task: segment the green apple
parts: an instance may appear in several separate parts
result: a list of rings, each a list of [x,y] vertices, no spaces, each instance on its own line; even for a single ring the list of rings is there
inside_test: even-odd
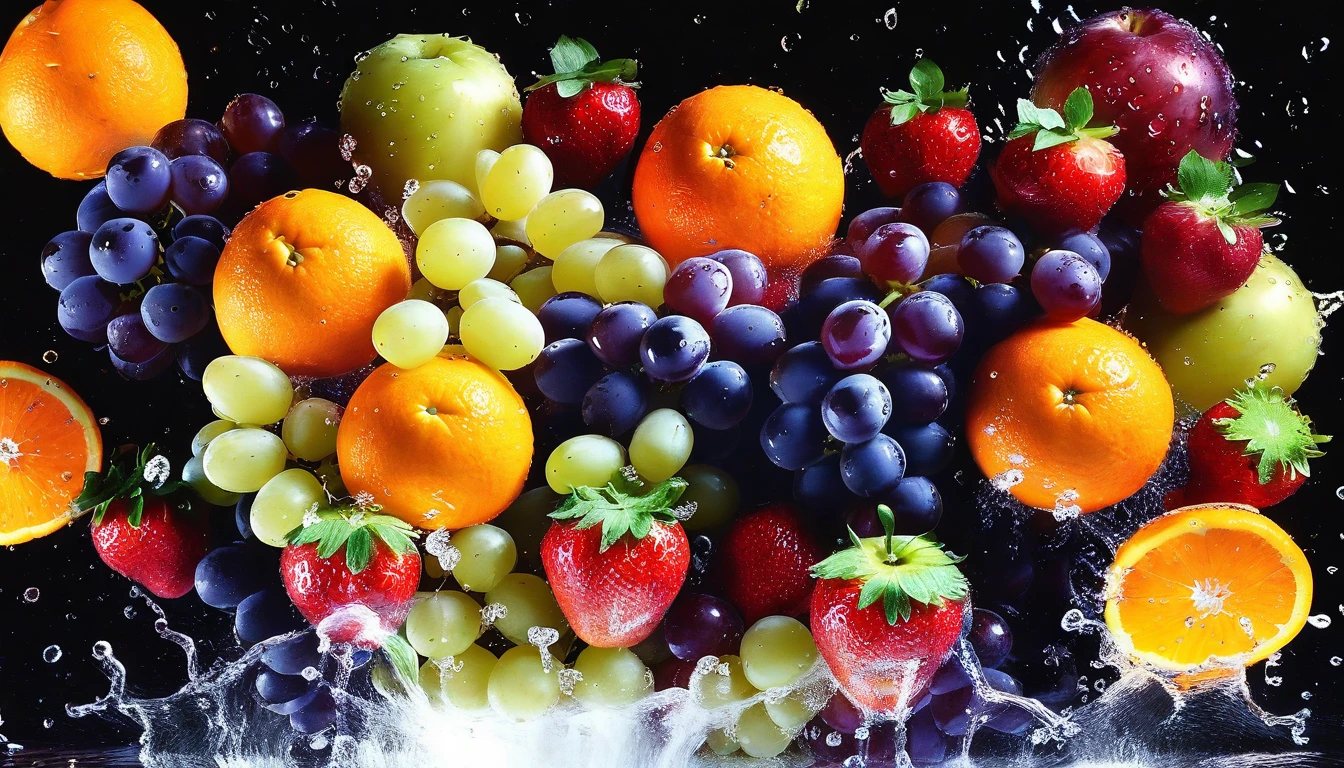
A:
[[[1322,323],[1311,295],[1295,272],[1275,255],[1265,253],[1247,283],[1212,306],[1193,314],[1175,315],[1161,308],[1145,285],[1139,288],[1125,318],[1125,327],[1144,343],[1165,372],[1176,396],[1203,412],[1230,395],[1249,378],[1266,373],[1265,382],[1291,395],[1302,384],[1317,360]]]
[[[520,97],[511,76],[495,56],[468,39],[443,35],[398,35],[360,57],[341,94],[341,129],[355,139],[354,160],[372,168],[371,182],[388,200],[400,200],[407,181],[451,180],[476,193],[475,162],[481,149],[500,151],[522,141]]]

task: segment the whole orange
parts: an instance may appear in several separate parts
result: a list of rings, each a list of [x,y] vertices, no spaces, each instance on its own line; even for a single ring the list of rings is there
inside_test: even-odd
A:
[[[1042,323],[1028,327],[992,348],[980,363],[971,381],[966,418],[966,431],[970,449],[981,470],[1026,505],[1064,512],[1090,512],[1117,503],[1141,489],[1166,456],[1174,424],[1173,396],[1162,370],[1135,339],[1106,325],[1085,318],[1069,324]]]
[[[216,316],[223,337],[235,354],[260,357],[274,363],[289,375],[325,377],[344,373],[372,361],[376,354],[371,338],[373,323],[384,309],[405,299],[410,287],[410,266],[398,238],[377,215],[354,200],[332,192],[312,189],[287,193],[261,204],[244,218],[233,231],[217,266],[213,286]]]
[[[786,273],[815,257],[835,234],[842,210],[844,179],[841,161],[822,125],[797,102],[777,92],[754,86],[718,86],[687,98],[657,123],[641,154],[633,181],[633,205],[644,238],[674,266],[685,259],[727,248],[744,249],[758,255],[773,274]]]
[[[346,409],[338,430],[337,451],[342,480],[352,494],[366,493],[387,512],[423,529],[460,528],[489,521],[509,506],[522,489],[532,459],[533,441],[530,418],[521,397],[500,373],[465,357],[444,355],[414,369],[400,369],[388,363],[379,367],[357,388]]]
[[[10,37],[0,57],[0,126],[13,146],[32,164],[62,179],[101,178],[112,155],[129,146],[148,144],[160,127],[184,116],[187,103],[187,76],[180,52],[170,35],[149,12],[132,0],[49,0],[24,17]]]

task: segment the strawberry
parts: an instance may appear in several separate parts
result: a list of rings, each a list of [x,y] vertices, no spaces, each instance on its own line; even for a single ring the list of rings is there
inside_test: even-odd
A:
[[[1245,390],[1238,390],[1233,397],[1212,406],[1195,425],[1188,438],[1190,478],[1183,495],[1183,504],[1219,502],[1241,503],[1260,508],[1272,506],[1292,495],[1310,477],[1309,459],[1323,455],[1316,445],[1328,441],[1330,437],[1313,434],[1310,421],[1278,387],[1270,388],[1257,381]]]
[[[631,485],[622,480],[602,488],[577,487],[551,515],[555,521],[543,537],[540,547],[543,567],[560,608],[577,636],[593,647],[628,648],[651,636],[685,581],[690,559],[689,542],[672,509],[687,486],[685,480],[671,477],[638,496]]]
[[[1158,206],[1145,220],[1141,240],[1141,259],[1144,272],[1159,302],[1172,313],[1191,313],[1212,305],[1244,284],[1253,273],[1264,249],[1260,228],[1279,223],[1276,218],[1263,214],[1275,201],[1279,185],[1264,182],[1234,186],[1234,173],[1230,164],[1208,160],[1193,150],[1182,159],[1177,174],[1178,184],[1167,189],[1167,201]]]
[[[1118,132],[1114,126],[1086,128],[1093,115],[1093,99],[1086,89],[1078,88],[1067,98],[1063,117],[1053,109],[1039,108],[1023,98],[1018,101],[1018,124],[1008,135],[1008,140],[991,172],[999,207],[1005,214],[1022,216],[1032,228],[1043,234],[1054,234],[1069,230],[1087,231],[1097,226],[1124,191],[1126,178],[1124,156],[1106,138]]]
[[[852,546],[827,558],[812,569],[819,580],[811,602],[811,627],[818,650],[847,696],[866,710],[897,715],[901,710],[913,706],[961,636],[964,620],[969,614],[967,581],[955,564],[961,560],[944,552],[941,545],[926,536],[894,536],[894,515],[885,504],[877,508],[886,535],[861,540],[851,529]]]
[[[169,472],[167,460],[155,454],[153,444],[138,452],[133,448],[122,452],[105,473],[86,472],[84,488],[73,504],[82,511],[93,509],[91,537],[94,547],[101,558],[112,570],[136,582],[159,598],[181,598],[193,589],[195,568],[207,552],[207,528],[204,521],[186,505],[183,511],[173,510],[166,497],[184,487],[182,482],[166,482]]]
[[[935,62],[922,58],[911,71],[909,79],[913,92],[901,90],[884,92],[885,103],[876,110],[865,125],[860,144],[862,154],[879,188],[889,197],[901,197],[914,187],[927,182],[942,181],[960,187],[973,169],[980,151],[981,141],[977,121],[967,108],[967,89],[944,92],[944,75]]]
[[[747,626],[766,616],[777,615],[797,616],[806,613],[815,582],[808,570],[822,558],[822,553],[793,505],[780,503],[760,508],[737,520],[724,538],[718,565],[725,595],[742,613]]]
[[[522,129],[525,141],[541,148],[553,163],[556,188],[569,187],[595,189],[631,151],[640,127],[640,104],[635,94],[637,65],[634,59],[601,61],[592,45],[580,38],[576,40],[562,35],[550,55],[556,73],[543,77],[527,89],[530,93],[523,110]]]

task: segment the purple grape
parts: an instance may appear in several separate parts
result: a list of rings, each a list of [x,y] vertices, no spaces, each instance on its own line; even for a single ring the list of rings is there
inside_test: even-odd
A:
[[[264,589],[245,598],[239,603],[235,617],[235,633],[244,644],[250,645],[305,627],[307,622],[299,616],[285,590],[278,586]]]
[[[238,155],[256,152],[274,152],[278,149],[281,136],[285,129],[285,119],[282,112],[274,102],[265,96],[248,93],[236,97],[225,109],[220,125],[224,136]]]
[[[706,326],[727,307],[733,290],[733,278],[726,265],[713,259],[702,257],[695,257],[682,262],[672,272],[664,288],[664,298],[668,308],[677,313],[689,317]]]
[[[915,476],[906,476],[895,488],[881,498],[881,502],[887,505],[891,510],[895,519],[895,533],[899,535],[922,535],[933,531],[940,521],[943,509],[942,497],[935,484],[926,478]]]
[[[1006,659],[1013,647],[1013,633],[1004,618],[997,613],[986,609],[974,608],[969,640],[982,666],[986,668],[996,668]]]
[[[339,132],[313,121],[309,120],[287,126],[279,141],[278,152],[296,172],[303,186],[332,190],[352,175],[352,164],[341,157]]]
[[[963,736],[966,732],[974,710],[977,709],[972,687],[963,687],[942,695],[934,696],[929,708],[938,729],[948,736]]]
[[[1104,284],[1111,270],[1111,256],[1108,248],[1097,235],[1086,232],[1071,232],[1060,237],[1056,242],[1053,249],[1077,253],[1093,265]]]
[[[814,764],[812,768],[834,768],[859,753],[859,747],[851,732],[844,733],[834,729],[818,716],[804,726],[800,735],[805,742],[812,756],[824,762]]]
[[[246,541],[254,539],[253,533],[250,522],[250,513],[252,504],[256,496],[256,492],[241,494],[235,505],[234,522],[241,538]]]
[[[132,218],[117,218],[109,221],[102,225],[93,236],[90,247],[90,261],[99,276],[110,283],[133,284],[148,275],[159,256],[159,242],[155,231],[145,222]]]
[[[212,282],[216,266],[220,257],[220,250],[212,243],[199,237],[185,236],[175,240],[164,250],[164,260],[169,273],[178,280],[193,285],[202,286]]]
[[[120,210],[133,214],[149,214],[160,210],[167,204],[172,180],[168,158],[152,147],[139,146],[122,150],[112,157],[107,167],[106,174],[107,194],[112,201]]]
[[[636,426],[649,409],[649,400],[645,384],[640,378],[627,371],[614,371],[601,378],[589,388],[583,397],[581,411],[584,423],[597,432],[613,438],[626,434]]]
[[[906,470],[906,459],[901,445],[884,433],[866,442],[846,444],[841,453],[840,470],[846,486],[855,494],[862,497],[881,496],[890,492],[901,482]]]
[[[688,689],[693,674],[696,668],[697,662],[680,659],[675,656],[671,656],[656,666],[654,670],[654,687],[656,691],[661,691],[676,688]]]
[[[963,316],[967,315],[971,297],[976,289],[966,278],[957,274],[945,273],[930,277],[920,283],[920,289],[941,294],[947,297]]]
[[[188,215],[209,214],[216,210],[225,200],[229,192],[229,178],[224,168],[212,158],[204,155],[186,155],[171,162],[171,199]]]
[[[849,224],[846,233],[846,241],[856,256],[862,258],[864,245],[875,231],[884,225],[896,222],[901,212],[899,208],[891,207],[878,207],[859,213]]]
[[[930,244],[924,233],[912,224],[904,223],[890,223],[879,227],[864,244],[859,254],[865,272],[880,284],[888,283],[907,284],[917,281],[922,275],[927,265],[930,253]]]
[[[139,312],[133,312],[113,318],[107,325],[107,339],[110,350],[123,362],[137,364],[146,362],[163,352],[169,345],[154,337],[146,328]]]
[[[913,476],[931,476],[945,468],[952,458],[955,446],[955,439],[946,429],[936,422],[919,426],[899,425],[889,421],[883,432],[898,442],[904,451],[907,464],[907,473]]]
[[[886,313],[874,302],[863,300],[852,300],[839,305],[827,317],[822,327],[820,340],[832,364],[841,370],[858,371],[870,369],[885,354],[892,335],[891,323]]]
[[[958,264],[965,275],[983,283],[1007,283],[1019,274],[1025,261],[1025,252],[1021,240],[1008,228],[990,225],[973,228],[963,236],[958,249]]]
[[[844,375],[834,367],[820,342],[809,341],[788,350],[776,360],[770,375],[770,387],[783,402],[818,403],[824,396]]]
[[[1031,273],[1031,291],[1050,319],[1060,322],[1071,322],[1086,316],[1098,307],[1101,299],[1102,281],[1096,268],[1081,256],[1070,251],[1054,250],[1046,253],[1038,259]]]
[[[288,675],[299,675],[308,667],[320,667],[322,658],[319,648],[320,641],[315,631],[308,631],[267,645],[262,652],[261,660],[264,665],[281,674]]]
[[[552,343],[543,349],[533,366],[533,372],[537,386],[543,395],[553,402],[568,405],[577,405],[583,402],[588,391],[602,376],[602,365],[583,341],[575,338],[565,338]]]
[[[185,156],[197,155],[210,157],[222,165],[228,161],[230,148],[223,134],[218,127],[204,120],[189,118],[185,118],[171,122],[159,129],[151,143],[154,148],[161,152],[170,160]]]
[[[127,379],[142,381],[152,379],[167,370],[172,364],[175,358],[175,352],[169,347],[165,346],[163,350],[148,360],[138,363],[122,360],[109,346],[108,353],[112,367]]]
[[[211,550],[195,567],[195,589],[202,601],[212,607],[229,609],[234,608],[247,596],[263,588],[269,576],[258,565],[257,559],[244,546],[224,546]]]
[[[187,377],[197,381],[201,380],[205,367],[216,358],[231,353],[215,324],[208,324],[206,328],[185,342],[175,346],[178,366]]]
[[[211,216],[203,215],[188,216],[177,223],[172,231],[175,239],[187,237],[198,237],[211,243],[222,253],[229,234],[229,229],[217,219]]]
[[[833,253],[810,264],[802,273],[800,277],[800,293],[805,294],[810,293],[823,280],[835,277],[844,277],[861,278],[863,274],[862,263],[857,257],[849,254]]]
[[[226,202],[226,208],[232,216],[240,217],[250,211],[257,205],[287,192],[298,186],[297,176],[279,155],[263,152],[253,152],[237,158],[229,170],[230,195]]]
[[[259,696],[266,703],[275,705],[301,701],[300,705],[284,710],[271,710],[281,714],[287,714],[291,711],[296,711],[311,699],[317,685],[317,680],[310,681],[301,675],[283,675],[263,667],[257,674],[255,685]],[[218,607],[232,607],[230,606],[214,606]]]
[[[58,291],[62,290],[77,278],[96,274],[90,259],[91,234],[80,230],[74,230],[61,233],[52,238],[43,248],[41,267],[44,278],[48,285]]]
[[[107,180],[100,180],[83,198],[77,209],[77,226],[80,231],[94,233],[106,222],[114,219],[121,218],[123,214],[112,201],[107,192]]]
[[[947,390],[949,403],[956,398],[957,387],[956,376],[950,366],[946,364],[941,364],[934,367],[933,371],[942,379]]]
[[[950,183],[935,181],[918,185],[907,192],[902,204],[899,220],[914,225],[924,232],[930,232],[948,218],[962,212],[962,203],[959,191]]]
[[[935,673],[929,684],[929,692],[936,697],[972,686],[974,681],[970,675],[957,657],[954,656],[944,661]]]
[[[927,707],[912,715],[906,724],[906,751],[912,763],[916,765],[941,765],[947,756],[948,746],[947,740],[937,727],[931,707]]]
[[[783,321],[776,313],[764,307],[750,304],[743,304],[727,308],[714,318],[711,331],[716,357],[730,360],[745,365],[764,365],[774,363],[786,349],[786,333]]]
[[[970,304],[970,325],[978,338],[993,344],[1007,337],[1026,324],[1033,316],[1035,309],[1030,299],[1013,285],[993,283],[983,285],[972,293]]]
[[[297,731],[302,734],[308,735],[317,733],[329,727],[336,722],[338,715],[338,708],[336,700],[326,685],[322,683],[312,699],[303,708],[289,714],[290,724]]]
[[[601,303],[589,296],[579,292],[562,292],[546,300],[537,312],[538,318],[545,332],[545,340],[550,343],[563,339],[585,339],[589,332],[597,315],[602,311]]]
[[[594,319],[586,338],[589,347],[598,358],[608,365],[619,367],[630,366],[640,361],[640,343],[646,331],[658,318],[653,309],[641,303],[630,301],[614,303],[602,309]]]
[[[708,428],[718,430],[728,429],[740,423],[750,411],[753,398],[752,383],[745,370],[734,361],[717,361],[706,364],[686,385],[681,394],[681,408],[690,419]]]
[[[767,418],[760,429],[760,443],[767,458],[775,465],[788,470],[799,470],[817,461],[823,455],[827,433],[820,414],[820,410],[815,404],[785,403],[776,408]]]
[[[757,256],[747,251],[736,249],[727,249],[712,254],[706,258],[722,263],[728,270],[732,279],[732,286],[728,306],[735,306],[745,304],[760,304],[764,299],[768,283],[765,267]]]
[[[800,340],[817,338],[827,318],[834,309],[847,301],[858,300],[880,301],[884,295],[870,280],[860,277],[849,278],[838,277],[821,280],[811,292],[800,297],[793,311],[795,321],[788,329],[789,337]]]
[[[819,717],[831,728],[841,733],[852,734],[865,723],[865,716],[862,710],[850,701],[844,693],[836,692],[827,702],[819,712]]]
[[[707,655],[719,656],[736,653],[744,632],[743,618],[729,602],[713,596],[695,593],[685,593],[676,600],[666,614],[664,620],[664,637],[674,657],[689,662],[695,662]]]
[[[819,460],[795,473],[792,488],[793,500],[801,507],[812,512],[833,514],[834,508],[854,499],[845,485],[839,469],[839,454],[832,453],[824,456]]]
[[[878,435],[890,416],[892,405],[891,393],[880,380],[868,374],[855,374],[842,379],[832,387],[823,399],[821,410],[823,422],[832,436],[845,443],[861,443],[872,439]]]
[[[902,351],[913,360],[933,365],[946,361],[957,351],[961,344],[964,333],[962,317],[950,300],[944,295],[929,291],[921,291],[905,298],[887,310],[890,314],[892,338]]]
[[[61,292],[58,302],[58,321],[64,331],[76,339],[97,344],[107,343],[107,325],[116,315],[121,303],[118,287],[95,276],[84,276],[71,281]]]
[[[682,316],[673,315],[656,320],[644,334],[640,344],[639,359],[646,374],[654,380],[669,383],[678,383],[690,380],[700,369],[708,358],[711,347],[710,336],[700,324],[692,319]]]
[[[145,294],[140,307],[140,313],[146,327],[154,337],[171,344],[185,341],[201,331],[211,322],[212,310],[206,297],[195,287],[178,283],[165,283],[153,287]]]
[[[945,380],[934,370],[914,364],[895,365],[877,374],[892,394],[893,408],[890,420],[898,423],[916,425],[929,423],[940,417],[947,409],[950,402],[950,394]]]

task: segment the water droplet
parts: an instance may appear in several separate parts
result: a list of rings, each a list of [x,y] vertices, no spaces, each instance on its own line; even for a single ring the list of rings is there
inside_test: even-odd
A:
[[[36,587],[28,587],[23,593],[23,598],[25,602],[34,603],[38,601],[40,597],[40,589]]]
[[[885,12],[882,18],[884,24],[888,30],[895,30],[897,23],[897,12],[895,7],[891,7]]]
[[[43,660],[48,663],[54,663],[60,660],[63,654],[62,649],[57,645],[53,644],[45,648],[42,653]]]
[[[43,353],[42,357],[43,361],[49,364],[55,363],[58,360],[59,356],[57,352],[53,350],[48,350]]]
[[[1331,617],[1325,614],[1318,614],[1316,615],[1312,615],[1307,618],[1307,622],[1317,629],[1327,629],[1332,623]]]

